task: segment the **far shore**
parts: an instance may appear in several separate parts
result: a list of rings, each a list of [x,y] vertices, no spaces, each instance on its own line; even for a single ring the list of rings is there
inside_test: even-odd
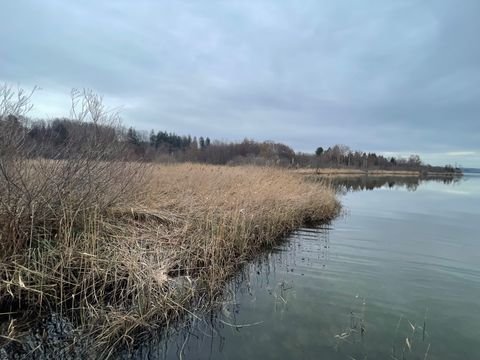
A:
[[[368,169],[364,170],[360,169],[332,168],[319,168],[313,169],[304,168],[293,170],[295,173],[303,175],[317,175],[329,177],[334,176],[382,176],[389,177],[387,176],[404,177],[419,177],[423,178],[434,177],[455,177],[462,176],[462,173],[440,172],[427,172],[419,171],[397,170],[382,170]]]

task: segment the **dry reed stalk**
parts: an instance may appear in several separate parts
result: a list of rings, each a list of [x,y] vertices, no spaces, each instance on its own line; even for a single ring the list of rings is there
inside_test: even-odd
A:
[[[302,177],[285,170],[254,167],[222,167],[185,164],[165,166],[150,165],[143,180],[129,189],[130,193],[100,207],[89,196],[90,206],[78,207],[78,197],[60,197],[60,205],[56,205],[51,224],[42,216],[40,223],[31,219],[45,209],[37,209],[30,217],[24,217],[21,221],[27,221],[30,231],[29,246],[16,247],[8,256],[0,256],[0,302],[13,312],[33,308],[44,312],[53,310],[71,318],[82,329],[95,336],[98,346],[108,348],[119,342],[132,342],[132,335],[155,326],[165,326],[179,316],[201,305],[197,299],[213,299],[221,293],[226,280],[243,264],[265,247],[271,245],[285,234],[306,223],[314,223],[329,220],[337,214],[339,205],[332,190],[325,185],[303,181]],[[109,194],[106,188],[94,188],[101,204]],[[9,228],[3,227],[2,240],[12,236],[5,233]],[[118,176],[110,186],[114,187],[122,178]],[[82,184],[79,189],[71,189],[82,194]],[[96,169],[105,169],[100,164]]]

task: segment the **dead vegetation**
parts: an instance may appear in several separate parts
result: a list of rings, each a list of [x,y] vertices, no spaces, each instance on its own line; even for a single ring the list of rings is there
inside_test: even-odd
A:
[[[253,167],[219,167],[185,164],[168,166],[151,166],[137,189],[136,196],[128,201],[106,208],[96,206],[78,211],[66,206],[57,212],[48,226],[42,216],[37,223],[34,211],[27,224],[33,224],[30,232],[33,240],[0,259],[1,274],[0,293],[4,308],[10,312],[20,312],[30,306],[45,311],[51,309],[75,318],[83,328],[88,328],[98,339],[97,346],[110,345],[113,339],[128,340],[130,335],[141,329],[168,324],[202,298],[213,299],[221,293],[224,283],[244,262],[288,232],[307,222],[314,223],[327,220],[336,215],[338,204],[332,192],[322,185],[305,183],[301,178],[282,170]],[[2,241],[10,234],[2,230]],[[97,195],[101,200],[106,191]]]
[[[20,113],[12,117],[0,114],[3,138],[0,148],[0,316],[5,326],[0,326],[0,338],[9,342],[21,335],[18,318],[23,315],[30,317],[54,312],[67,317],[82,331],[95,338],[95,345],[101,349],[111,349],[119,342],[133,343],[133,335],[156,326],[167,326],[180,315],[207,304],[220,293],[225,282],[243,263],[290,231],[305,223],[316,223],[330,219],[338,213],[338,203],[332,190],[321,184],[304,182],[302,177],[285,170],[255,167],[222,167],[187,164],[179,165],[149,165],[118,160],[121,149],[102,135],[100,124],[116,121],[116,116],[107,113],[99,97],[85,91],[80,97],[75,93],[72,113],[83,121],[90,121],[98,131],[83,144],[63,145],[65,153],[53,160],[35,158],[22,140],[25,135],[16,131],[15,122],[22,120]],[[115,160],[109,155],[116,151]]]

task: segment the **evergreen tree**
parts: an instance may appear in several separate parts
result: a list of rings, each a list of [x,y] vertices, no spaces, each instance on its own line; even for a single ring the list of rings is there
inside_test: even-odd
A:
[[[322,154],[324,151],[323,147],[318,147],[315,152],[316,155],[318,156],[322,155]]]
[[[127,132],[127,139],[128,143],[129,143],[136,146],[140,145],[141,142],[138,133],[131,127],[130,127]]]
[[[150,137],[149,138],[150,142],[150,146],[154,147],[158,147],[156,146],[157,138],[157,137],[153,129],[152,129],[150,133]]]

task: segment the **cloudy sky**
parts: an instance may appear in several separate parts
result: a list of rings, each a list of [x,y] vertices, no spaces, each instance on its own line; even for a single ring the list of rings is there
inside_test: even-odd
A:
[[[157,129],[227,140],[250,138],[285,142],[297,150],[312,152],[318,146],[326,147],[338,143],[347,144],[353,149],[399,154],[419,153],[428,162],[480,166],[480,0],[321,1],[317,0],[221,1],[206,0],[178,1],[17,0],[3,2],[0,14],[0,81],[28,88],[38,84],[42,90],[36,93],[34,116],[51,117],[68,114],[70,88],[91,88],[104,96],[107,106],[121,107],[124,123],[144,130]]]

